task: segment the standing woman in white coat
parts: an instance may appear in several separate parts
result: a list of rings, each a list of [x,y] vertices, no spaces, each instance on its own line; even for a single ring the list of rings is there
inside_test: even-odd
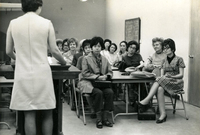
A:
[[[6,51],[7,55],[16,61],[14,83],[10,106],[10,109],[15,110],[24,111],[25,119],[25,131],[26,135],[36,135],[36,110],[41,110],[42,114],[43,114],[42,131],[44,135],[52,135],[53,124],[52,111],[56,106],[56,102],[55,97],[51,70],[48,62],[47,55],[47,49],[49,48],[53,56],[62,64],[66,64],[56,44],[55,32],[51,21],[39,16],[43,4],[42,0],[21,0],[22,4],[22,9],[25,14],[15,19],[11,20],[7,32]],[[13,48],[15,48],[15,53],[13,52]]]

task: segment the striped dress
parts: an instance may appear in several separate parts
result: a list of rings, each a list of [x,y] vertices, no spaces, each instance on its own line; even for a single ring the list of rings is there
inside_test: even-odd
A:
[[[161,87],[169,93],[172,94],[175,92],[182,90],[184,85],[183,79],[176,79],[168,78],[164,76],[160,77],[159,76],[156,80]],[[173,60],[172,60],[170,64],[169,63],[166,57],[162,66],[163,70],[164,68],[164,73],[166,74],[173,75],[171,76],[179,74],[179,68],[185,68],[185,66],[184,62],[182,58],[178,56],[175,56]]]

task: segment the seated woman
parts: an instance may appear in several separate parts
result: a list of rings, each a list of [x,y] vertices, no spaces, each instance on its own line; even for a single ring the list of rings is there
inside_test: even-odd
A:
[[[110,80],[113,74],[112,71],[111,67],[107,59],[103,56],[100,53],[103,47],[103,39],[100,37],[93,37],[91,41],[91,46],[92,52],[87,55],[88,56],[83,57],[82,66],[82,76],[83,76],[82,80],[86,80],[91,82],[92,86],[92,87],[89,88],[89,84],[85,92],[90,93],[93,103],[93,107],[95,111],[97,116],[96,125],[97,128],[103,128],[103,125],[110,127],[113,127],[112,123],[108,121],[108,116],[109,111],[113,111],[113,92],[110,86],[104,85],[99,85],[95,83],[95,80],[99,80],[103,81]],[[103,111],[103,116],[102,114]]]
[[[81,70],[82,70],[82,61],[84,56],[86,56],[91,52],[90,41],[89,39],[85,39],[82,44],[81,48],[83,48],[83,53],[84,55],[79,57],[77,62],[76,67]]]
[[[108,52],[108,48],[111,44],[113,42],[109,39],[105,39],[103,45],[104,43],[104,45],[101,52],[100,52],[102,56],[106,57],[107,58],[106,56],[108,55],[109,51]]]
[[[122,61],[124,61],[125,62],[127,67],[135,68],[133,69],[135,70],[142,70],[144,63],[142,57],[139,53],[137,53],[139,49],[139,44],[135,41],[130,41],[129,43],[128,41],[127,48],[127,55],[123,57],[122,56]],[[129,89],[129,96],[130,104],[133,106],[135,106],[135,102],[137,99],[137,95],[135,94],[137,90],[137,86],[139,85],[135,84],[130,84],[129,87],[130,91]]]
[[[68,38],[67,38],[63,40],[62,45],[62,52],[63,50],[62,55],[67,52],[69,51],[69,46],[67,40],[68,42]]]
[[[65,59],[68,64],[72,64],[72,61],[75,54],[79,52],[76,50],[76,48],[78,44],[75,38],[70,38],[67,42],[69,46],[69,51],[65,53],[63,53],[63,55]]]
[[[120,49],[118,53],[117,54],[120,59],[120,61],[122,61],[122,57],[126,56],[127,54],[127,42],[125,41],[121,41],[119,45]]]
[[[144,70],[146,71],[155,73],[157,77],[161,75],[160,74],[161,65],[163,61],[166,57],[166,55],[163,51],[163,43],[164,39],[156,37],[157,38],[153,38],[152,41],[152,45],[155,51],[155,53],[151,56],[149,56],[149,57],[145,63]]]
[[[78,53],[75,54],[72,61],[72,65],[75,66],[76,66],[79,58],[80,57],[84,55],[83,42],[87,39],[82,39],[79,43],[78,47],[77,48]],[[87,42],[88,42],[88,41],[87,40]],[[90,43],[89,42],[89,44],[90,44]]]
[[[161,77],[158,77],[152,86],[149,93],[147,97],[138,103],[141,113],[142,112],[146,111],[147,108],[148,110],[148,104],[154,95],[157,94],[158,105],[159,105],[160,116],[156,123],[162,123],[166,121],[167,117],[167,115],[165,109],[165,102],[164,93],[165,91],[171,94],[175,93],[173,92],[181,91],[183,88],[184,84],[183,80],[184,72],[185,65],[183,59],[180,57],[175,55],[176,47],[175,48],[175,43],[171,38],[164,40],[164,46],[163,50],[166,54],[167,56],[163,62],[161,72]]]
[[[89,39],[85,39],[82,44],[81,48],[83,49],[84,55],[79,57],[76,66],[78,69],[82,70],[82,63],[83,57],[87,56],[91,51],[90,42],[90,40]],[[80,80],[79,78],[78,86],[78,87],[83,93],[87,93],[88,85],[90,89],[92,87],[93,87],[90,81],[86,80],[82,79],[84,80]],[[96,118],[96,114],[93,108],[92,103],[91,97],[87,96],[86,97],[87,101],[91,109],[91,118]],[[80,78],[82,78],[82,74],[80,74],[79,77]]]
[[[119,62],[120,59],[116,53],[115,53],[117,49],[117,45],[115,43],[111,43],[111,44],[108,48],[109,53],[105,55],[105,56],[112,67],[114,64],[114,63]]]
[[[56,39],[56,43],[58,47],[58,48],[61,52],[62,53],[63,52],[62,47],[63,40],[61,39]]]
[[[132,40],[134,41],[130,41],[127,45],[127,55],[123,57],[122,56],[122,61],[124,61],[125,62],[127,67],[131,67],[136,69],[134,70],[141,70],[143,68],[144,64],[142,57],[139,53],[137,53],[139,49],[139,45],[136,41]]]

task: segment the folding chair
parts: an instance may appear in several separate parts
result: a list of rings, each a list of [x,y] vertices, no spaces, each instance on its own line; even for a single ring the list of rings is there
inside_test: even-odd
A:
[[[171,101],[173,108],[173,114],[177,113],[176,112],[176,110],[184,110],[185,118],[187,120],[188,120],[188,116],[187,116],[185,104],[183,98],[183,94],[185,94],[185,93],[182,89],[181,91],[175,92],[173,95],[169,94],[170,96]],[[181,108],[176,108],[176,106],[177,100],[179,96],[180,96],[183,107]],[[174,97],[174,101],[173,99]]]
[[[172,105],[172,109],[166,109],[169,110],[173,110],[173,114],[177,113],[176,112],[176,110],[184,110],[185,119],[188,120],[188,116],[187,116],[185,104],[183,98],[183,94],[185,94],[184,90],[182,90],[177,92],[176,92],[172,94],[171,94],[167,92],[165,92],[165,95],[169,96],[170,100],[170,101],[165,102],[165,105]],[[180,96],[183,107],[181,108],[176,108],[177,100],[177,98],[178,100]],[[157,105],[157,103],[152,103],[155,105]]]
[[[89,103],[89,108],[86,108],[84,102],[83,97],[90,97],[90,95],[86,93],[81,93],[83,92],[79,90],[81,89],[76,88],[76,90],[78,94],[78,104],[77,108],[78,112],[78,118],[80,118],[80,113],[82,109],[83,121],[84,125],[86,125],[86,117],[84,117],[88,114],[91,114],[91,112],[86,112],[86,109],[90,109],[90,105],[91,106],[89,102],[88,105]],[[110,112],[112,116],[112,120],[114,124],[114,116],[113,111]]]

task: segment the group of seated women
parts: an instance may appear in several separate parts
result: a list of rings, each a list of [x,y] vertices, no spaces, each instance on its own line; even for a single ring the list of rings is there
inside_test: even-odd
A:
[[[114,93],[111,85],[105,84],[104,85],[96,83],[95,80],[109,81],[112,77],[113,73],[111,68],[116,62],[122,61],[126,63],[126,67],[131,67],[136,69],[134,70],[144,70],[150,72],[156,73],[156,80],[152,85],[150,91],[146,97],[141,101],[137,103],[139,111],[145,112],[149,108],[149,103],[154,95],[156,95],[158,101],[160,116],[156,122],[157,123],[162,123],[166,121],[167,117],[165,110],[164,97],[164,92],[173,93],[179,91],[183,89],[183,77],[185,65],[183,59],[175,54],[176,48],[175,43],[172,39],[154,38],[152,40],[152,45],[155,51],[145,62],[142,57],[139,53],[139,45],[136,41],[132,41],[128,42],[124,41],[120,42],[119,46],[120,48],[118,53],[117,45],[108,39],[103,40],[101,37],[94,37],[91,39],[85,39],[81,44],[82,51],[78,53],[76,47],[78,46],[77,41],[73,38],[67,40],[67,44],[64,39],[61,48],[66,61],[71,64],[78,67],[82,71],[80,75],[80,80],[78,86],[82,92],[90,94],[91,99],[89,99],[92,107],[95,114],[96,122],[96,128],[103,128],[103,126],[113,127],[112,123],[108,119],[108,115],[109,111],[113,111],[113,101]],[[67,47],[68,51],[64,51],[65,44]],[[134,85],[130,85],[130,89],[137,86]]]

